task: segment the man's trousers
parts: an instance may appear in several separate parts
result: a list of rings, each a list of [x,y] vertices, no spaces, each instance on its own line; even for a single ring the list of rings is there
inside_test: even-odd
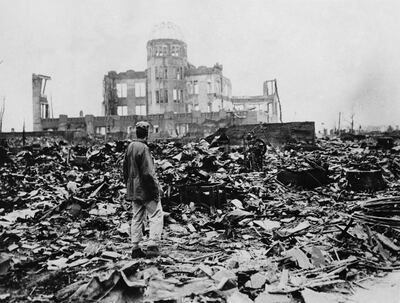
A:
[[[146,214],[148,216],[150,233],[148,246],[157,245],[161,238],[163,227],[163,213],[162,206],[160,200],[156,201],[139,201],[135,200],[137,201],[132,201],[132,214],[131,235],[132,243],[138,243],[142,241],[143,235],[143,231],[145,219]]]

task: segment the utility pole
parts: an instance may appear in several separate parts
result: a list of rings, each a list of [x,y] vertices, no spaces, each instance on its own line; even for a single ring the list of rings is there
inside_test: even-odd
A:
[[[3,102],[1,106],[0,107],[0,134],[2,131],[2,124],[5,108],[5,97],[3,97]],[[3,60],[0,60],[0,64],[4,63],[3,62]]]
[[[223,111],[224,105],[223,107],[224,102],[223,97],[223,81],[222,68],[221,70],[221,75],[220,79],[221,83],[220,89],[221,97],[221,108]]]
[[[106,144],[107,142],[107,137],[108,125],[109,115],[110,107],[109,102],[110,102],[107,89],[107,83],[105,78],[103,83],[104,87],[104,93],[105,99],[104,97],[105,103],[106,124],[105,129],[105,136],[104,138]]]
[[[341,112],[339,112],[338,128],[338,133],[340,137],[341,131]]]
[[[27,145],[26,144],[26,140],[25,125],[25,118],[23,121],[23,129],[22,138],[23,146]]]
[[[351,132],[353,135],[354,131],[354,115],[356,114],[352,114],[351,117]]]
[[[2,126],[3,118],[5,110],[5,98],[3,95],[3,101],[0,107],[0,134],[2,131]]]
[[[50,99],[51,113],[51,118],[54,118],[53,109],[52,95],[50,95]]]
[[[111,106],[110,102],[114,102],[115,95],[114,94],[114,78],[104,78],[103,83],[104,92],[105,110],[105,117],[106,121],[105,126],[105,134],[104,139],[106,144],[108,141],[108,130],[110,126],[111,113]],[[110,86],[108,81],[112,81]]]
[[[279,117],[280,123],[283,123],[282,118],[282,109],[280,100],[278,92],[277,81],[277,79],[274,79],[275,93],[276,96],[278,101],[279,109]]]

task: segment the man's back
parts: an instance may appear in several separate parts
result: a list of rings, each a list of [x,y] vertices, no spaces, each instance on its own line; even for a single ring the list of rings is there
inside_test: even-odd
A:
[[[158,199],[158,182],[155,176],[155,171],[153,161],[148,147],[145,140],[135,139],[128,147],[125,156],[123,165],[124,175],[124,180],[127,185],[127,200],[137,200],[146,201]]]

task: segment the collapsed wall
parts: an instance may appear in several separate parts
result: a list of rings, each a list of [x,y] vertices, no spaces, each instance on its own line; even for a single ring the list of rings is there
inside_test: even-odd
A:
[[[252,132],[257,137],[273,145],[279,145],[289,143],[302,142],[310,144],[315,144],[315,122],[306,121],[304,122],[274,123],[273,123],[238,125],[231,126],[227,128],[220,128],[214,135],[226,134],[230,140],[230,144],[235,145],[240,145],[243,143],[243,139],[248,133]]]

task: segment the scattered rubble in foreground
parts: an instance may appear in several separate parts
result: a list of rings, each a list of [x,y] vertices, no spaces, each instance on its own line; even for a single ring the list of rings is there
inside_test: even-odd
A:
[[[262,172],[249,172],[244,169],[244,157],[240,148],[211,148],[206,141],[184,145],[177,143],[157,143],[151,144],[164,194],[162,201],[167,214],[160,258],[131,260],[129,232],[130,205],[125,202],[121,171],[123,154],[127,142],[74,146],[55,140],[26,148],[4,147],[0,173],[0,302],[257,302],[342,302],[364,279],[400,268],[399,252],[400,214],[399,180],[400,157],[398,148],[378,149],[363,143],[343,142],[339,140],[320,141],[315,149],[303,150],[300,145],[287,150],[268,147]]]

